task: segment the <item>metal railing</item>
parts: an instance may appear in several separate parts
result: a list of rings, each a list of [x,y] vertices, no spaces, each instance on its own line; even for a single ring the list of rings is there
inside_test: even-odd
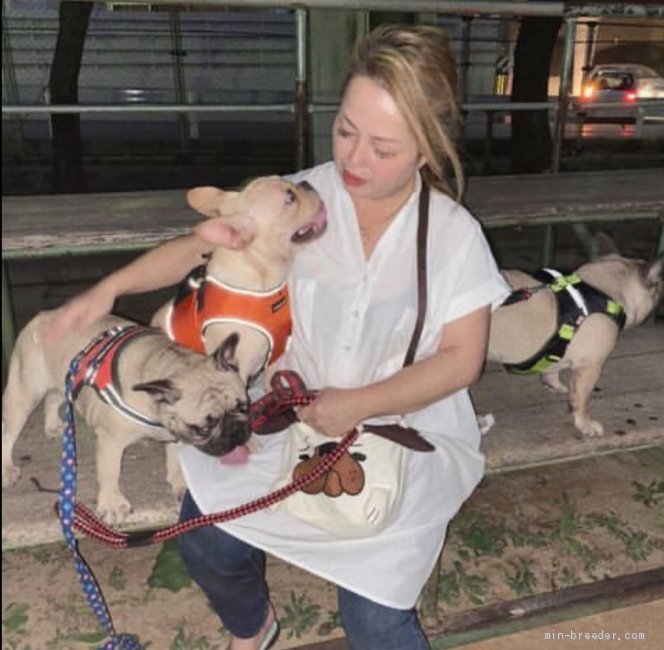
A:
[[[556,173],[560,167],[563,140],[569,107],[571,74],[577,22],[579,18],[624,16],[631,18],[664,18],[664,4],[624,5],[620,3],[601,4],[550,2],[497,2],[486,0],[447,2],[436,0],[298,0],[194,0],[188,0],[188,5],[206,7],[222,6],[280,8],[292,9],[295,17],[295,34],[296,44],[294,98],[292,103],[240,104],[210,104],[200,105],[176,103],[167,104],[93,105],[25,105],[11,104],[2,106],[2,115],[13,116],[31,114],[69,114],[174,113],[180,115],[203,113],[290,113],[294,115],[295,130],[296,164],[299,169],[307,167],[308,119],[310,114],[336,111],[338,105],[308,102],[308,85],[307,66],[309,43],[307,31],[309,10],[325,8],[364,11],[376,10],[405,11],[416,13],[440,13],[467,16],[489,15],[494,16],[563,16],[566,26],[559,96],[556,102],[463,102],[462,111],[486,111],[488,130],[495,112],[542,110],[556,110],[553,140],[551,170]],[[108,6],[182,6],[181,0],[159,0],[153,3],[142,0],[123,0],[118,3],[96,0]],[[638,107],[641,103],[635,102],[633,106]]]

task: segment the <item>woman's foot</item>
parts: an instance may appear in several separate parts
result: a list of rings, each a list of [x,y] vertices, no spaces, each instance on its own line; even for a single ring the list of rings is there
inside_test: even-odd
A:
[[[244,639],[232,637],[228,650],[267,650],[272,647],[278,636],[279,632],[279,627],[275,612],[272,606],[270,605],[267,617],[259,632],[253,637],[248,639]]]

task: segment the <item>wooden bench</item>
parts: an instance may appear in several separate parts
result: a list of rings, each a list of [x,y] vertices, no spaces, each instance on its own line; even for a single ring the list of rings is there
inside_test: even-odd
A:
[[[490,364],[484,376],[472,392],[478,414],[492,413],[497,423],[483,438],[482,448],[487,458],[487,471],[491,473],[513,471],[529,467],[567,461],[591,455],[605,454],[664,445],[664,372],[664,325],[649,324],[625,332],[607,363],[591,403],[591,413],[604,424],[606,433],[603,437],[579,439],[567,410],[565,396],[551,393],[541,386],[537,377],[522,377],[508,374],[498,365]],[[4,491],[2,511],[2,539],[3,549],[61,540],[60,526],[53,512],[54,494],[38,491],[31,478],[36,478],[43,487],[57,489],[59,485],[59,463],[62,441],[44,438],[41,408],[33,414],[15,447],[15,461],[22,467],[22,476],[18,483]],[[141,528],[173,522],[177,515],[177,506],[165,478],[163,445],[152,441],[144,441],[129,447],[125,455],[121,480],[123,490],[135,508],[129,519],[130,525]],[[94,436],[83,424],[77,424],[77,439],[79,475],[78,498],[92,507],[96,495],[94,459]]]
[[[14,321],[5,263],[10,260],[53,257],[146,249],[168,239],[188,232],[201,218],[186,206],[184,190],[94,194],[3,197],[2,253],[3,261],[2,290],[2,325],[3,359],[7,359],[14,341]],[[586,247],[590,248],[587,229],[590,224],[655,219],[660,225],[658,251],[664,255],[664,203],[662,185],[663,169],[574,173],[553,175],[470,177],[465,199],[468,206],[487,229],[546,226],[541,262],[547,264],[551,261],[554,245],[554,230],[557,225],[568,224],[573,227]]]
[[[591,403],[591,413],[605,425],[604,437],[579,439],[567,410],[565,397],[545,391],[537,378],[508,375],[500,366],[491,363],[472,394],[479,415],[491,413],[497,422],[481,441],[489,473],[505,472],[603,454],[664,446],[664,325],[651,323],[624,333],[607,363]],[[184,203],[184,190],[173,191],[42,197],[3,197],[3,356],[11,350],[13,331],[4,329],[12,320],[4,261],[33,257],[42,258],[101,252],[140,250],[188,231],[199,219]],[[467,204],[487,228],[544,226],[543,261],[551,259],[556,225],[570,224],[588,247],[587,230],[588,224],[653,219],[659,224],[659,253],[664,253],[664,202],[659,171],[609,172],[551,176],[470,178]],[[5,491],[2,510],[2,549],[62,541],[60,526],[52,508],[57,495],[37,488],[58,489],[61,440],[45,439],[40,408],[30,419],[13,452],[23,474],[18,483]],[[174,523],[179,509],[165,479],[164,450],[157,442],[144,441],[130,447],[124,457],[121,487],[134,506],[127,525],[138,529]],[[77,432],[79,474],[78,499],[93,506],[96,492],[95,441],[89,429],[79,423]],[[428,629],[438,633],[446,627],[438,616],[438,571],[434,571],[419,604]]]

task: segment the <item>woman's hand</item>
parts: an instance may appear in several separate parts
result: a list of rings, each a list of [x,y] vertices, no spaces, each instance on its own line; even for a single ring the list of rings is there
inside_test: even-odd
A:
[[[437,351],[426,357],[382,380],[352,389],[324,389],[315,401],[300,410],[298,414],[301,420],[325,435],[332,437],[342,436],[359,424],[371,418],[411,413],[473,384],[481,376],[488,339],[490,320],[490,306],[484,306],[445,325]]]
[[[55,344],[68,331],[80,332],[89,327],[102,317],[110,313],[117,297],[124,295],[137,294],[160,289],[178,282],[193,268],[205,261],[205,256],[210,250],[210,244],[195,235],[186,235],[165,242],[154,248],[150,249],[128,264],[106,277],[90,289],[75,297],[46,316],[40,335],[46,344]]]
[[[115,299],[115,294],[110,285],[102,281],[86,291],[76,296],[58,308],[45,313],[39,334],[40,340],[47,345],[53,345],[58,343],[66,333],[77,333],[85,330],[112,310]]]
[[[361,403],[357,396],[357,391],[345,389],[328,388],[321,391],[313,402],[306,406],[299,409],[298,414],[299,419],[324,435],[331,437],[339,437],[345,435],[366,418],[360,407]]]

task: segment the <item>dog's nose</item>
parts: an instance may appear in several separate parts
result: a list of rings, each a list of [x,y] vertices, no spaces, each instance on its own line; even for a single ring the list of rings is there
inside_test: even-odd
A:
[[[217,457],[228,453],[240,445],[245,443],[251,435],[251,431],[247,418],[233,414],[227,413],[223,419],[223,426],[212,434],[205,443],[197,446],[199,450],[209,455]]]
[[[308,181],[304,180],[297,184],[302,189],[308,191],[314,191],[313,187]]]

